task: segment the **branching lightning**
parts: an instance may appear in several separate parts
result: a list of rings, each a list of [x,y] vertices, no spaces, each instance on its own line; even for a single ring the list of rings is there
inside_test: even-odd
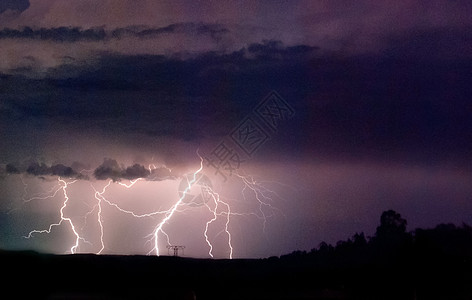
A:
[[[160,179],[152,176],[154,170],[158,168],[155,164],[149,164],[148,168],[150,176],[146,178],[137,178],[126,183],[110,180],[100,189],[96,188],[92,182],[90,183],[93,193],[89,200],[94,200],[94,204],[90,205],[83,199],[81,200],[90,207],[83,217],[84,222],[82,227],[78,226],[65,211],[71,200],[68,194],[68,187],[75,183],[78,179],[67,181],[59,177],[57,184],[47,191],[27,199],[26,196],[28,192],[27,184],[22,180],[24,186],[23,203],[26,204],[35,200],[44,200],[55,198],[62,189],[63,199],[64,199],[59,210],[60,219],[56,222],[49,225],[47,229],[40,230],[36,229],[29,232],[24,238],[31,239],[37,234],[49,234],[54,227],[67,223],[76,242],[70,248],[70,253],[77,253],[81,242],[94,246],[96,254],[101,254],[107,249],[106,245],[107,227],[103,213],[104,205],[137,219],[158,220],[152,232],[144,236],[144,245],[150,244],[152,246],[148,254],[160,255],[160,238],[164,238],[167,246],[171,246],[171,240],[169,234],[165,231],[165,227],[170,225],[172,218],[177,214],[189,210],[195,213],[195,208],[186,205],[184,199],[194,184],[197,184],[198,176],[202,176],[204,160],[197,150],[196,154],[200,160],[199,168],[187,177],[186,186],[177,200],[166,210],[158,210],[142,213],[123,208],[106,194],[108,190],[114,183],[126,189],[133,189],[138,182],[158,180]],[[278,211],[283,215],[273,204],[273,197],[281,198],[276,192],[269,189],[263,184],[255,180],[252,176],[235,173],[235,179],[242,183],[241,196],[244,201],[249,201],[254,198],[259,209],[257,211],[241,212],[233,210],[230,204],[234,201],[224,197],[212,187],[207,184],[198,184],[209,197],[202,205],[210,214],[210,218],[206,221],[202,235],[208,247],[208,255],[213,258],[215,246],[212,242],[218,235],[225,233],[229,259],[233,258],[234,250],[231,231],[231,219],[235,217],[248,216],[254,216],[262,221],[262,232],[265,232],[268,219]],[[90,220],[94,220],[98,226],[99,245],[93,245],[84,238],[87,224]],[[210,227],[214,227],[222,217],[222,230],[213,237],[209,234]],[[173,175],[167,179],[176,179],[177,177]],[[164,166],[171,174],[171,169]]]
[[[61,189],[63,190],[64,200],[62,207],[60,209],[60,218],[59,222],[50,224],[48,229],[40,230],[34,230],[30,231],[28,235],[24,237],[28,239],[36,233],[50,233],[53,227],[61,225],[65,220],[69,224],[72,231],[75,237],[75,243],[70,249],[70,253],[75,254],[78,247],[80,240],[87,242],[86,240],[79,235],[71,218],[65,216],[64,211],[68,204],[69,198],[67,191],[68,186],[76,182],[78,180],[70,181],[72,182],[67,182],[59,177],[58,180],[61,184]],[[50,198],[49,196],[44,198]],[[54,195],[57,193],[55,191]]]
[[[229,230],[230,217],[231,213],[230,205],[220,199],[220,195],[216,192],[211,189],[210,187],[206,186],[205,189],[211,196],[214,202],[214,210],[209,205],[205,203],[206,207],[213,213],[213,218],[206,222],[205,230],[204,233],[205,239],[209,247],[209,255],[213,258],[212,249],[213,251],[213,246],[210,241],[208,235],[208,231],[209,225],[215,221],[219,215],[226,214],[226,219],[224,231],[225,231],[228,237],[228,246],[230,250],[229,257],[231,260],[233,256],[233,248],[231,242],[231,234]],[[220,213],[218,213],[219,204],[223,204],[227,210]]]
[[[188,185],[177,202],[166,212],[164,218],[157,226],[152,234],[152,239],[150,240],[154,242],[154,246],[149,253],[155,251],[156,255],[159,255],[159,242],[158,237],[159,233],[163,233],[167,237],[167,241],[170,246],[170,242],[169,237],[162,228],[171,218],[176,211],[178,207],[182,202],[188,192],[191,188],[192,184],[195,183],[197,174],[203,170],[203,158],[199,154],[197,149],[197,154],[200,159],[200,168],[194,172],[192,180],[188,182]]]
[[[255,180],[252,176],[247,175],[243,175],[236,173],[235,175],[243,181],[244,187],[241,192],[242,197],[246,199],[246,195],[245,194],[248,189],[253,193],[255,198],[259,204],[259,210],[260,214],[257,216],[263,220],[263,231],[265,232],[267,220],[270,217],[274,215],[274,211],[278,211],[282,213],[278,208],[271,205],[272,197],[268,195],[270,194],[274,195],[279,198],[281,197],[274,191],[270,190],[260,183]],[[268,210],[270,211],[270,216],[265,212]]]

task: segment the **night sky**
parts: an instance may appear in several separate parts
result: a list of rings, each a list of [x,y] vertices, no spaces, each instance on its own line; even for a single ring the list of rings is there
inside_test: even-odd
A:
[[[96,193],[110,183],[105,198],[136,215],[168,209],[179,200],[179,184],[200,167],[200,155],[204,159],[202,172],[232,211],[228,225],[224,205],[220,204],[218,219],[211,223],[208,230],[215,258],[229,257],[225,223],[231,233],[233,257],[265,257],[314,248],[322,241],[333,243],[360,231],[373,236],[382,211],[394,208],[408,221],[408,230],[431,227],[439,223],[472,224],[472,1],[214,1],[78,0],[0,1],[0,249],[31,249],[44,252],[67,253],[76,240],[67,221],[46,234],[35,234],[29,239],[24,238],[33,229],[41,230],[60,220],[60,211],[65,198],[59,179],[69,182],[67,207],[63,211],[83,238],[76,252],[97,252],[100,248]],[[138,219],[103,202],[104,253],[146,254],[153,248],[148,236],[164,215]],[[204,236],[205,225],[213,217],[207,206],[182,204],[165,228],[172,244],[185,245],[187,256],[208,257],[209,248]],[[219,173],[214,160],[226,145],[231,151],[224,163],[232,163],[234,170]],[[254,180],[262,193],[255,194],[240,176]],[[258,131],[242,143],[244,129]],[[159,243],[164,250],[167,238],[161,233]],[[139,179],[130,189],[121,185]],[[256,196],[264,198],[261,205]]]

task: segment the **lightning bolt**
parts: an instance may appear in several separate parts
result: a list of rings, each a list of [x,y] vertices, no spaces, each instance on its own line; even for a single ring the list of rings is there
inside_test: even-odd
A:
[[[196,178],[197,174],[203,170],[203,159],[199,153],[197,148],[197,154],[200,159],[200,168],[193,173],[193,178],[188,183],[188,185],[177,202],[167,211],[166,210],[165,216],[161,222],[157,225],[154,231],[150,234],[151,238],[150,241],[154,243],[154,247],[150,250],[149,254],[155,251],[155,253],[158,257],[160,255],[159,248],[159,241],[158,237],[159,233],[163,233],[167,238],[168,245],[170,245],[169,237],[162,228],[172,217],[190,189],[191,189],[192,184],[196,182]]]
[[[221,200],[220,195],[211,188],[205,184],[204,188],[206,192],[210,194],[214,202],[214,206],[213,210],[206,202],[205,205],[209,211],[213,213],[213,218],[206,222],[204,233],[205,239],[209,247],[209,254],[212,258],[214,257],[212,252],[213,250],[213,246],[210,241],[208,235],[208,229],[210,224],[217,220],[217,216],[224,214],[226,215],[225,231],[228,237],[228,246],[230,250],[229,257],[231,260],[233,256],[233,248],[231,242],[231,234],[229,230],[230,217],[231,213],[230,205],[227,203]],[[226,208],[226,211],[218,213],[219,204],[223,204]]]
[[[145,218],[154,218],[158,216],[163,216],[150,233],[143,238],[147,238],[144,245],[151,243],[152,247],[148,254],[160,255],[160,238],[164,237],[167,245],[171,245],[169,235],[164,231],[165,226],[169,224],[176,213],[196,208],[184,205],[184,199],[192,187],[202,175],[198,176],[203,170],[203,158],[197,149],[196,153],[201,162],[199,168],[186,178],[186,187],[178,199],[169,209],[140,213],[124,208],[106,196],[108,189],[115,183],[123,188],[131,189],[139,182],[147,180],[153,181],[158,177],[138,178],[125,183],[110,180],[100,189],[96,188],[93,183],[89,183],[94,192],[92,199],[96,201],[93,206],[85,203],[91,209],[83,215],[85,220],[82,229],[78,230],[72,219],[66,215],[65,211],[69,202],[68,187],[78,180],[67,181],[59,177],[57,184],[47,191],[27,199],[28,187],[22,177],[21,179],[24,186],[23,203],[27,203],[36,200],[44,200],[56,197],[62,191],[64,200],[59,211],[60,219],[55,223],[50,224],[47,229],[30,231],[25,238],[30,239],[36,234],[50,233],[54,227],[60,226],[64,223],[68,224],[75,239],[75,243],[70,247],[70,253],[76,253],[81,242],[93,245],[78,233],[85,233],[84,229],[87,225],[87,220],[93,216],[94,222],[98,223],[99,239],[99,244],[96,254],[102,254],[106,248],[105,238],[106,228],[102,213],[105,205],[138,219]],[[228,199],[207,184],[198,183],[202,189],[209,197],[210,201],[204,201],[204,206],[212,216],[206,221],[203,231],[203,236],[208,247],[208,255],[213,258],[215,246],[211,241],[223,233],[227,237],[226,242],[229,253],[229,259],[233,258],[234,250],[230,225],[233,217],[254,216],[262,221],[262,232],[266,233],[266,226],[269,218],[275,215],[277,211],[282,212],[272,204],[274,197],[282,199],[276,192],[266,187],[262,181],[258,181],[252,176],[239,173],[233,173],[236,180],[242,183],[241,194],[242,199],[247,202],[255,201],[258,206],[258,211],[240,212],[233,210],[230,204],[236,199]],[[224,223],[222,230],[212,238],[209,234],[209,229],[216,224],[216,221],[222,219]],[[159,167],[151,163],[148,167],[150,174]],[[165,166],[158,166],[163,167],[171,172],[173,171]],[[170,176],[175,180],[175,176]]]
[[[97,221],[99,225],[100,231],[100,241],[101,247],[97,253],[95,254],[101,254],[104,249],[105,249],[104,238],[104,229],[101,212],[102,214],[102,208],[101,204],[103,199],[105,199],[103,196],[106,190],[110,185],[112,181],[109,181],[107,185],[103,188],[101,192],[98,191],[92,186],[95,192],[94,196],[97,201],[96,207],[98,207],[97,214]]]
[[[26,198],[28,194],[28,185],[25,181],[23,177],[21,175],[20,179],[23,185],[23,193],[21,197],[22,201],[22,203],[17,207],[13,207],[8,210],[7,214],[10,214],[15,211],[18,210],[24,205],[32,201],[39,200],[44,200],[52,198],[54,198],[57,194],[62,188],[60,184],[54,185],[49,191],[40,193],[36,195],[29,198]],[[11,205],[12,207],[13,205],[13,201]]]
[[[284,214],[281,210],[269,203],[273,201],[272,196],[281,197],[274,191],[269,189],[260,182],[256,181],[251,175],[242,175],[236,173],[236,177],[243,183],[242,196],[246,201],[247,199],[246,192],[251,191],[259,205],[259,213],[249,212],[232,212],[230,203],[222,200],[222,196],[207,185],[203,187],[213,200],[213,207],[206,203],[205,204],[208,210],[212,213],[213,217],[205,223],[204,236],[209,248],[208,254],[213,258],[213,246],[208,235],[209,226],[216,221],[219,216],[225,216],[226,219],[224,229],[219,233],[224,232],[228,238],[227,243],[229,250],[229,258],[232,259],[234,250],[232,244],[231,237],[231,233],[229,229],[230,217],[235,216],[255,216],[262,220],[264,234],[268,217],[274,216],[274,211],[278,211]],[[270,210],[270,214],[266,212]]]
[[[142,214],[136,214],[135,212],[121,208],[119,205],[105,198],[104,194],[113,181],[114,180],[110,180],[106,186],[105,184],[105,186],[101,192],[99,192],[92,186],[95,191],[95,198],[97,199],[99,206],[103,200],[105,202],[109,205],[116,208],[118,210],[123,213],[131,215],[136,218],[151,217],[155,215],[167,213],[165,212],[159,211],[155,211],[150,213]],[[132,187],[137,181],[142,179],[142,177],[130,182],[128,185],[120,182],[118,182],[118,184],[128,189]]]
[[[183,198],[185,197],[185,193],[177,203],[172,206],[169,210],[161,211],[159,210],[142,214],[138,214],[130,210],[124,209],[117,204],[104,197],[107,190],[113,182],[113,180],[109,180],[109,182],[105,185],[101,191],[99,191],[92,185],[95,192],[94,196],[98,203],[87,214],[91,214],[98,206],[97,219],[100,229],[100,241],[101,247],[97,254],[101,254],[105,247],[104,238],[103,239],[104,233],[103,219],[101,215],[102,209],[102,202],[103,202],[123,213],[128,214],[136,218],[142,218],[153,217],[157,215],[165,215],[164,219],[160,222],[155,231],[155,238],[152,238],[155,247],[149,252],[149,254],[156,250],[156,254],[159,255],[159,251],[157,239],[157,236],[159,232],[165,235],[168,243],[170,246],[170,239],[167,233],[162,228],[165,223],[170,219],[175,212],[179,212],[178,207],[181,203]],[[119,185],[129,189],[135,185],[139,181],[144,179],[142,178],[138,178],[134,180],[131,180],[129,184],[121,183],[123,182],[117,182]],[[148,168],[150,172],[158,167],[151,163]],[[171,172],[171,169],[164,166],[162,166]],[[189,182],[189,188],[190,186],[194,182]],[[196,175],[200,170],[199,170],[194,174]]]
[[[100,231],[100,239],[101,249],[95,254],[101,254],[105,247],[104,238],[104,232],[103,219],[101,214],[102,212],[102,201],[110,206],[115,208],[119,211],[123,213],[128,214],[136,218],[154,217],[153,216],[166,213],[166,211],[154,211],[149,213],[141,214],[137,214],[131,210],[127,210],[122,208],[117,204],[107,199],[104,195],[109,187],[113,182],[113,180],[109,180],[109,182],[105,185],[101,191],[96,190],[92,184],[92,187],[95,192],[94,196],[97,201],[97,203],[94,207],[89,213],[91,213],[98,206],[97,217],[97,222],[99,223]],[[135,185],[139,181],[144,178],[138,178],[134,180],[131,180],[129,184],[118,182],[119,185],[129,189]]]
[[[27,186],[22,177],[22,182],[24,186],[24,194],[23,197],[22,195],[23,203],[27,203],[36,200],[44,200],[52,198],[54,198],[57,194],[63,188],[59,180],[59,183],[51,188],[49,191],[31,197],[27,199],[25,199],[25,198],[27,194]]]
[[[50,224],[48,229],[40,230],[33,230],[29,232],[29,234],[24,237],[28,239],[33,237],[33,235],[37,233],[41,234],[45,233],[49,234],[51,232],[52,228],[56,226],[60,226],[63,222],[67,222],[69,225],[75,237],[75,241],[74,245],[70,249],[70,253],[75,254],[78,247],[80,240],[87,242],[84,238],[81,237],[76,229],[74,224],[71,218],[65,216],[64,211],[69,201],[69,197],[67,191],[68,186],[76,182],[78,180],[74,180],[70,182],[67,182],[59,177],[58,180],[61,186],[62,187],[58,190],[62,189],[64,197],[64,201],[60,210],[60,218],[59,222]],[[45,198],[50,198],[49,196]]]
[[[275,211],[279,211],[283,215],[284,215],[282,211],[269,203],[273,201],[272,197],[268,194],[272,194],[280,198],[280,196],[274,191],[268,189],[261,183],[255,180],[252,176],[248,175],[242,175],[238,173],[235,173],[236,176],[242,180],[244,187],[241,192],[243,198],[246,200],[246,191],[249,190],[253,193],[254,197],[259,204],[259,213],[258,217],[263,220],[263,232],[265,233],[267,221],[268,218],[273,216]],[[270,215],[265,214],[268,209],[271,212]]]

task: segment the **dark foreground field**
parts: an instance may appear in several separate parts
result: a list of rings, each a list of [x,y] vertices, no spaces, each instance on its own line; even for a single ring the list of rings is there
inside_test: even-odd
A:
[[[168,257],[74,255],[49,255],[30,252],[0,252],[0,258],[2,269],[2,293],[6,298],[17,299],[193,299],[247,299],[472,299],[472,262],[451,258],[441,262],[426,261],[420,262],[413,267],[411,262],[397,262],[378,265],[367,262],[359,264],[336,263],[329,266],[312,259],[307,255],[296,255],[279,258],[251,260],[215,260]]]
[[[393,210],[382,213],[380,224],[373,237],[365,237],[363,233],[356,233],[346,241],[338,241],[335,246],[323,243],[309,252],[295,251],[287,255],[262,259],[215,260],[174,257],[94,255],[90,254],[60,255],[41,254],[34,252],[22,252],[0,251],[1,283],[3,289],[0,299],[196,299],[396,299],[462,299],[472,299],[472,227],[465,225],[441,224],[432,229],[417,229],[411,232],[406,232],[406,220]]]

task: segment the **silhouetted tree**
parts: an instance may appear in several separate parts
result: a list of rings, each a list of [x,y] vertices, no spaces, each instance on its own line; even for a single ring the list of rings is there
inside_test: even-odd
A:
[[[357,248],[362,247],[362,248],[366,246],[367,244],[367,240],[363,232],[359,233],[354,234],[353,239],[353,243],[356,247]]]
[[[406,227],[407,223],[406,219],[402,218],[401,215],[393,210],[389,210],[383,212],[380,219],[380,226],[377,227],[375,236],[379,238],[389,237],[392,235],[400,235],[406,233]]]
[[[389,261],[393,258],[396,258],[404,260],[407,258],[405,256],[408,252],[409,248],[412,244],[412,235],[406,232],[407,220],[402,218],[400,214],[393,210],[383,211],[380,220],[380,225],[377,227],[375,235],[371,240],[372,246],[372,250],[376,257]]]

